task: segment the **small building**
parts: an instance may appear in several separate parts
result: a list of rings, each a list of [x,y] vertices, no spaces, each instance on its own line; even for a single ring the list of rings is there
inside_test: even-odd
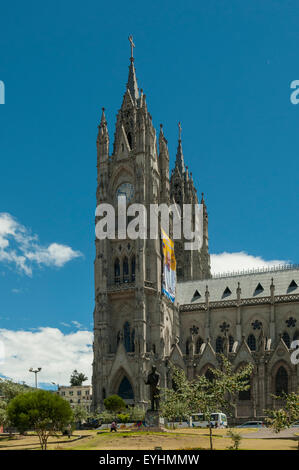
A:
[[[84,406],[89,413],[91,411],[92,395],[92,385],[82,385],[80,386],[58,386],[58,394],[69,402],[72,408],[78,405]]]

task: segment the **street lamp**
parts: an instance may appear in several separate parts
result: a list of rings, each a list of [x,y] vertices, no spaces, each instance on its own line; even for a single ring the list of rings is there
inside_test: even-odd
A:
[[[42,369],[40,366],[39,368],[35,370],[32,368],[29,369],[29,371],[35,374],[35,388],[37,388],[37,375]]]

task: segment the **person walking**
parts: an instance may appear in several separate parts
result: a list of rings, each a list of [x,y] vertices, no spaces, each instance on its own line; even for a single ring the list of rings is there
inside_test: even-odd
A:
[[[111,427],[110,432],[114,432],[113,431],[117,432],[117,424],[114,420],[111,424]]]

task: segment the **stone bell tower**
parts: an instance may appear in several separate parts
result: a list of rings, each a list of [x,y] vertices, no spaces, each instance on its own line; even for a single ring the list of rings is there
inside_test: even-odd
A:
[[[127,403],[147,407],[149,401],[148,388],[143,381],[154,363],[161,376],[161,387],[166,386],[166,366],[171,346],[177,339],[180,332],[177,307],[161,294],[162,266],[161,244],[160,239],[150,239],[149,204],[168,203],[170,198],[169,159],[167,143],[161,125],[158,143],[151,116],[148,111],[145,94],[138,88],[133,55],[134,41],[130,36],[131,52],[128,80],[121,107],[117,115],[112,154],[109,154],[109,135],[105,113],[103,108],[97,140],[97,207],[104,203],[109,203],[115,208],[116,218],[116,239],[96,240],[96,253],[94,265],[95,291],[94,331],[93,394],[93,409],[101,408],[104,398],[112,394],[117,394],[123,397]],[[146,205],[147,213],[147,237],[143,239],[131,239],[118,233],[118,196],[125,196],[127,209],[135,203]],[[127,225],[134,217],[128,216],[126,221]]]
[[[206,205],[202,194],[201,202],[203,209],[203,242],[200,250],[184,250],[184,244],[186,240],[182,237],[181,239],[175,240],[175,254],[177,262],[177,281],[187,281],[203,279],[207,279],[211,277],[209,248],[208,245],[208,217]],[[179,123],[179,135],[175,166],[171,173],[170,184],[170,192],[171,198],[180,208],[183,213],[183,204],[199,204],[198,198],[192,175],[185,164],[184,159],[181,134],[182,132],[181,123]],[[193,224],[192,230],[195,229]]]

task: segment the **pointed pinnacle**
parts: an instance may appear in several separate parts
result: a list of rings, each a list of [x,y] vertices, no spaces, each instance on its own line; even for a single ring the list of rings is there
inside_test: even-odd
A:
[[[105,109],[103,106],[102,110],[101,123],[101,125],[106,125],[107,123],[105,115]]]
[[[129,68],[129,73],[127,85],[127,88],[130,92],[133,101],[136,101],[139,97],[139,93],[136,75],[134,64],[132,58],[131,61]]]

